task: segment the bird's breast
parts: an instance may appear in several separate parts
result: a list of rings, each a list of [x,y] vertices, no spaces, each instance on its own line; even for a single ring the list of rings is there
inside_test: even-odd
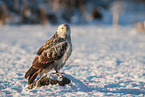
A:
[[[70,56],[72,51],[72,46],[70,42],[68,42],[68,45],[66,50],[63,56],[61,56],[63,57],[59,59],[56,63],[57,67],[56,65],[58,71],[60,69],[63,67]]]

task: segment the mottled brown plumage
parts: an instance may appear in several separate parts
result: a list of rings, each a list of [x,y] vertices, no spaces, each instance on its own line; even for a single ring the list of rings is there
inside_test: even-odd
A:
[[[41,77],[44,73],[46,73],[52,69],[53,67],[56,71],[56,72],[62,68],[71,54],[72,50],[71,40],[70,35],[70,28],[67,24],[63,24],[59,26],[57,31],[53,37],[51,39],[46,41],[44,45],[38,50],[36,57],[35,57],[31,67],[30,68],[26,73],[25,76],[25,78],[29,77],[28,82],[28,84],[30,84],[34,81],[38,74],[40,74]]]

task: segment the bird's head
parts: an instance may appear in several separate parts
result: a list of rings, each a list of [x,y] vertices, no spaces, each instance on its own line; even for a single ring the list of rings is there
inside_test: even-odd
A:
[[[70,36],[71,32],[70,26],[66,24],[62,24],[58,27],[57,32],[58,36],[62,38],[65,38]]]

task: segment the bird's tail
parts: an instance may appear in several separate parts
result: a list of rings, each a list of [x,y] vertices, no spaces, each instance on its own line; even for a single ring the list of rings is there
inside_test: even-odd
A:
[[[28,84],[30,84],[34,81],[37,76],[41,71],[41,69],[37,69],[33,68],[33,66],[26,72],[25,77],[25,78],[29,77],[28,82]]]

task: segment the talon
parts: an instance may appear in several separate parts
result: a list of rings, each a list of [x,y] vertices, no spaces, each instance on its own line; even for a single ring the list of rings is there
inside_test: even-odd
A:
[[[56,73],[57,77],[63,78],[61,77],[63,77],[62,73],[58,72]]]

